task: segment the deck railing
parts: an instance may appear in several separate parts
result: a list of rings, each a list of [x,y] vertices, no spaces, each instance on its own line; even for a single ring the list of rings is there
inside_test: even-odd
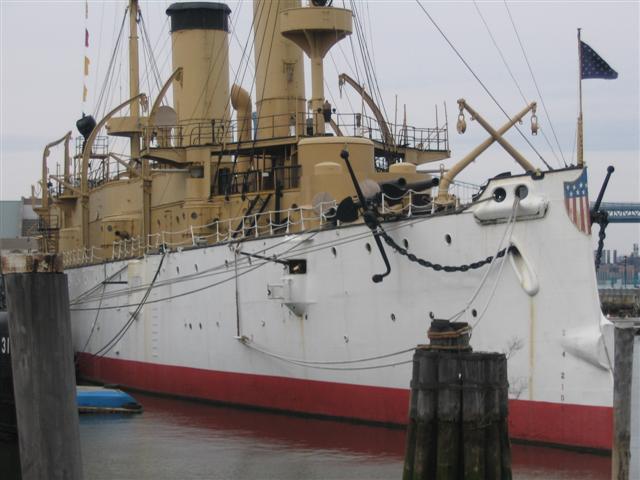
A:
[[[138,236],[114,241],[108,253],[99,247],[83,248],[63,252],[64,266],[77,266],[98,263],[107,260],[119,260],[138,257],[160,251],[174,251],[186,248],[207,246],[245,239],[266,237],[278,234],[286,234],[341,224],[335,217],[337,205],[335,201],[319,203],[314,207],[299,207],[276,211],[271,211],[215,221],[204,225],[190,225],[185,229],[174,231],[162,231],[150,234],[144,239]],[[410,190],[400,197],[393,197],[381,193],[379,211],[383,214],[395,213],[407,218],[435,213],[438,209],[432,200],[437,192],[435,188],[432,192],[417,192]],[[454,181],[452,193],[459,195],[457,205],[462,206],[469,204],[481,189],[478,185]]]
[[[358,113],[340,113],[331,116],[337,128],[343,135],[367,138],[386,145],[390,150],[397,146],[427,151],[433,150],[447,151],[449,147],[447,125],[430,128],[422,128],[409,125],[395,124],[388,124],[388,130],[394,139],[385,138],[384,132],[375,118]],[[191,146],[220,145],[239,141],[240,130],[237,120],[221,119],[213,119],[205,121],[188,121],[178,125],[162,126],[148,126],[144,128],[143,140],[148,142],[144,148],[177,148]],[[314,134],[314,122],[316,117],[306,112],[265,116],[252,119],[251,139],[272,139],[311,136]],[[327,124],[324,129],[330,134],[332,127]]]

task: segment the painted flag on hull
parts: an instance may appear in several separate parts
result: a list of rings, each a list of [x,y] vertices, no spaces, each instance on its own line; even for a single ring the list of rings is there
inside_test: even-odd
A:
[[[579,230],[586,234],[591,234],[591,224],[589,204],[587,178],[587,169],[585,168],[580,176],[574,182],[564,182],[564,190],[565,206],[569,217]]]

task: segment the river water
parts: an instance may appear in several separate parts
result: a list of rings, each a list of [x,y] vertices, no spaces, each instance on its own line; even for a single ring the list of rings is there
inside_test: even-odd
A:
[[[265,479],[294,480],[311,479],[401,479],[405,441],[405,430],[359,425],[335,421],[311,419],[146,396],[137,393],[136,397],[146,410],[141,415],[84,415],[79,418],[85,479],[243,479],[252,480]],[[522,480],[546,479],[583,480],[604,480],[610,477],[611,462],[608,457],[530,446],[512,445],[514,478]]]

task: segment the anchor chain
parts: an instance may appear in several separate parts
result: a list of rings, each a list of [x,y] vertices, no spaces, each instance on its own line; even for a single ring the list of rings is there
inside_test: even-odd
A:
[[[386,243],[392,248],[412,262],[416,263],[426,268],[430,268],[436,271],[453,272],[465,272],[474,269],[478,269],[490,263],[496,258],[500,258],[504,256],[515,248],[513,246],[507,247],[497,252],[495,256],[489,256],[482,260],[466,264],[454,266],[437,264],[418,257],[415,254],[411,253],[405,248],[396,243],[394,239],[385,231],[381,229],[376,234],[383,238]]]

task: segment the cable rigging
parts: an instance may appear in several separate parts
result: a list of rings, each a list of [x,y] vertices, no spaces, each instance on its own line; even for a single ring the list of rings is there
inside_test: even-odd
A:
[[[532,68],[522,42],[509,8],[506,1],[504,0],[504,4],[506,9],[512,26],[524,57],[537,92],[542,104],[546,117],[551,129],[564,163],[565,167],[567,166],[558,138],[550,118],[549,112],[547,108],[542,94],[539,87]]]
[[[528,104],[528,101],[524,94],[522,89],[509,65],[490,28],[480,9],[476,0],[473,1],[476,10],[487,32],[503,63],[519,92],[524,104]],[[542,135],[559,165],[561,165],[561,162],[554,148],[548,138],[544,129],[540,128]]]
[[[145,304],[152,290],[154,284],[159,274],[166,255],[166,253],[161,256],[159,264],[152,281],[147,290],[140,303],[136,305],[136,309],[130,316],[130,317],[121,329],[117,332],[115,336],[91,356],[97,356],[104,357],[124,336],[132,325],[142,308]]]
[[[454,52],[461,61],[478,82],[492,100],[507,118],[508,119],[512,119],[495,97],[460,53],[449,39],[444,32],[422,4],[420,0],[415,0],[420,8]],[[552,168],[522,131],[516,124],[514,127],[526,142],[548,169],[553,170]]]

